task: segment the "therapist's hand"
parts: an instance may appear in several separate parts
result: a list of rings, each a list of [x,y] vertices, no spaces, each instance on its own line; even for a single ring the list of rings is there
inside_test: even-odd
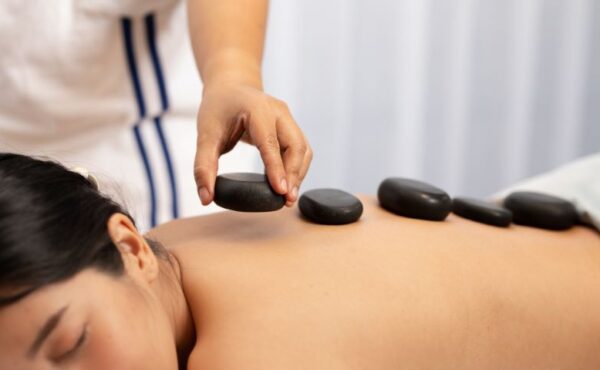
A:
[[[232,149],[240,139],[256,146],[264,163],[267,177],[273,189],[278,193],[286,196],[286,205],[290,206],[298,199],[298,190],[309,168],[312,158],[312,151],[304,135],[292,117],[287,105],[282,101],[268,95],[259,89],[251,85],[227,82],[220,82],[204,86],[203,98],[198,115],[198,131],[197,150],[194,167],[194,173],[199,196],[203,205],[209,204],[214,199],[214,186],[217,173],[219,157]]]

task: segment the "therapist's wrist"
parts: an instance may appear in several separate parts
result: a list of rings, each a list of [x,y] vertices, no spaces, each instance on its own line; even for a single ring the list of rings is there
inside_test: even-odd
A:
[[[262,76],[260,62],[256,57],[238,50],[225,50],[213,56],[205,62],[201,70],[201,74],[205,90],[213,86],[224,85],[241,85],[253,87],[259,90],[263,90]]]

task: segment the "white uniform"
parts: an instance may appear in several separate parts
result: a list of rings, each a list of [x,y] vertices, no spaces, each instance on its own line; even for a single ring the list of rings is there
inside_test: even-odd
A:
[[[123,203],[133,214],[141,230],[183,215],[205,213],[218,207],[201,207],[193,177],[193,164],[196,140],[195,116],[200,102],[200,82],[195,68],[188,35],[184,0],[1,0],[0,6],[0,150],[52,157],[68,165],[85,167],[99,179],[101,189]],[[246,147],[235,152],[220,163],[221,169],[250,170],[255,162]]]

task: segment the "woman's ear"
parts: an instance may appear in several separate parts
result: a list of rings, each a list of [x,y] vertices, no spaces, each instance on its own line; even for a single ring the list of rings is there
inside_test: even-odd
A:
[[[128,216],[121,213],[115,213],[109,219],[107,225],[108,232],[113,242],[118,249],[122,257],[125,269],[132,277],[140,278],[149,283],[153,281],[158,275],[159,271],[159,265],[156,257],[152,250],[144,238],[140,235],[135,226]]]

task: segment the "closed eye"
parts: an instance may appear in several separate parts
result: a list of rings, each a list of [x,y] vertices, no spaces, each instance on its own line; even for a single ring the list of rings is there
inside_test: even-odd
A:
[[[82,332],[74,346],[63,354],[57,357],[55,360],[58,363],[65,362],[73,358],[78,352],[86,341],[88,334],[88,325],[86,324],[83,329]]]

